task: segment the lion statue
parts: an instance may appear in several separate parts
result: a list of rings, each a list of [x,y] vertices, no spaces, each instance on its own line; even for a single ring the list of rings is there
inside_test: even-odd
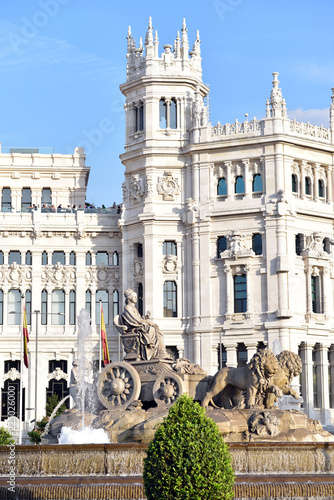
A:
[[[245,404],[246,408],[252,408],[256,406],[256,398],[257,394],[265,394],[271,376],[275,374],[279,368],[277,359],[270,349],[266,348],[258,351],[247,365],[241,368],[225,367],[217,372],[212,379],[208,390],[201,402],[202,407],[206,407],[211,403],[215,408],[216,406],[212,399],[219,394],[222,401],[222,407],[229,408],[235,407],[242,393],[245,390]]]
[[[279,367],[275,374],[270,377],[268,385],[264,395],[258,394],[259,398],[258,405],[267,409],[269,409],[273,407],[279,396],[286,395],[290,395],[297,399],[300,397],[299,393],[294,390],[290,385],[294,377],[299,376],[302,371],[302,363],[299,354],[286,350],[280,353],[277,357]]]

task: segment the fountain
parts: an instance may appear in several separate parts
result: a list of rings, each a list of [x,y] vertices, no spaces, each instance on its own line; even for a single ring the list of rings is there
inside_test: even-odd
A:
[[[124,361],[111,363],[104,368],[95,382],[92,373],[90,354],[92,350],[89,318],[82,310],[79,317],[78,356],[71,373],[71,394],[75,401],[76,407],[66,411],[51,423],[46,443],[56,443],[59,435],[59,444],[43,444],[39,446],[22,446],[16,448],[16,464],[19,498],[82,498],[93,499],[104,498],[143,499],[142,466],[146,448],[156,429],[180,393],[187,392],[206,407],[212,399],[213,407],[207,407],[207,414],[215,420],[224,438],[229,444],[233,467],[236,475],[235,498],[303,498],[328,500],[334,498],[334,436],[324,431],[320,423],[295,410],[282,410],[276,405],[281,394],[289,394],[293,400],[299,396],[290,386],[293,376],[299,373],[299,357],[275,344],[275,352],[265,349],[255,355],[242,373],[237,369],[225,368],[210,378],[201,367],[181,358],[175,362],[168,358],[159,328],[148,318],[142,318],[134,307],[134,291],[126,291],[128,300],[123,314],[113,319],[121,334],[126,355]],[[8,447],[0,447],[0,489],[0,498],[7,498],[8,491],[2,479],[8,470]],[[244,387],[238,382],[246,373],[249,383]],[[223,400],[233,407],[227,409],[220,407]],[[80,476],[80,481],[73,482],[75,476]],[[100,401],[93,398],[97,392]]]

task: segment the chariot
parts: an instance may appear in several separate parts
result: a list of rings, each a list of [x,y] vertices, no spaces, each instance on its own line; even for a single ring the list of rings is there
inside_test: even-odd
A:
[[[183,358],[177,360],[154,358],[147,360],[142,359],[140,350],[139,333],[134,331],[128,334],[124,333],[118,321],[118,315],[114,319],[114,324],[120,331],[124,349],[126,353],[123,361],[118,361],[108,364],[101,372],[98,379],[97,389],[99,399],[106,408],[112,410],[119,409],[123,410],[132,405],[138,400],[143,403],[151,403],[155,402],[158,407],[167,408],[171,406],[181,394],[186,393],[199,402],[207,389],[207,373],[198,365],[194,364]]]

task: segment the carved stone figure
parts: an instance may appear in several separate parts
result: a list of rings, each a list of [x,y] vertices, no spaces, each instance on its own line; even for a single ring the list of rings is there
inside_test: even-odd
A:
[[[171,359],[166,350],[164,344],[163,336],[158,326],[147,318],[142,317],[136,308],[135,305],[137,301],[137,295],[133,290],[129,289],[124,292],[125,298],[125,306],[122,314],[114,318],[114,323],[122,336],[129,334],[135,334],[135,338],[132,343],[135,345],[139,344],[139,349],[140,359],[144,360],[159,359]]]
[[[276,373],[270,377],[268,388],[265,392],[265,396],[263,402],[263,407],[269,409],[273,407],[279,396],[284,395],[290,395],[299,400],[300,395],[294,389],[290,387],[293,378],[300,375],[302,371],[302,363],[300,358],[297,353],[285,350],[280,353],[277,357],[279,367]]]
[[[241,368],[225,367],[216,373],[211,382],[208,390],[201,403],[204,408],[211,402],[215,406],[212,399],[220,393],[221,396],[223,408],[231,408],[237,404],[242,391],[245,391],[245,404],[246,408],[251,408],[256,407],[256,398],[257,394],[264,394],[269,384],[270,377],[276,373],[279,367],[277,359],[270,349],[266,348],[258,351],[247,365]]]

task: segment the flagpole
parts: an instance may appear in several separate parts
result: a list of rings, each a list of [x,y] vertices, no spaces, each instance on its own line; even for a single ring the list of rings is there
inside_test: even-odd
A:
[[[101,312],[102,306],[102,300],[101,298],[99,299],[100,305],[100,324],[99,341],[99,373],[101,373],[101,364],[102,358],[101,360],[102,342],[102,316]]]
[[[37,383],[38,379],[37,375],[38,361],[38,329],[39,315],[40,311],[39,310],[35,310],[34,312],[36,316],[36,329],[35,350],[35,428],[37,428]]]
[[[22,415],[23,392],[23,363],[24,365],[23,358],[23,304],[24,294],[21,294],[21,302],[20,309],[21,307],[20,316],[20,330],[21,338],[20,361],[20,383],[19,406],[19,416],[18,414],[19,420],[19,445],[23,444],[22,443],[22,421],[21,423]]]

